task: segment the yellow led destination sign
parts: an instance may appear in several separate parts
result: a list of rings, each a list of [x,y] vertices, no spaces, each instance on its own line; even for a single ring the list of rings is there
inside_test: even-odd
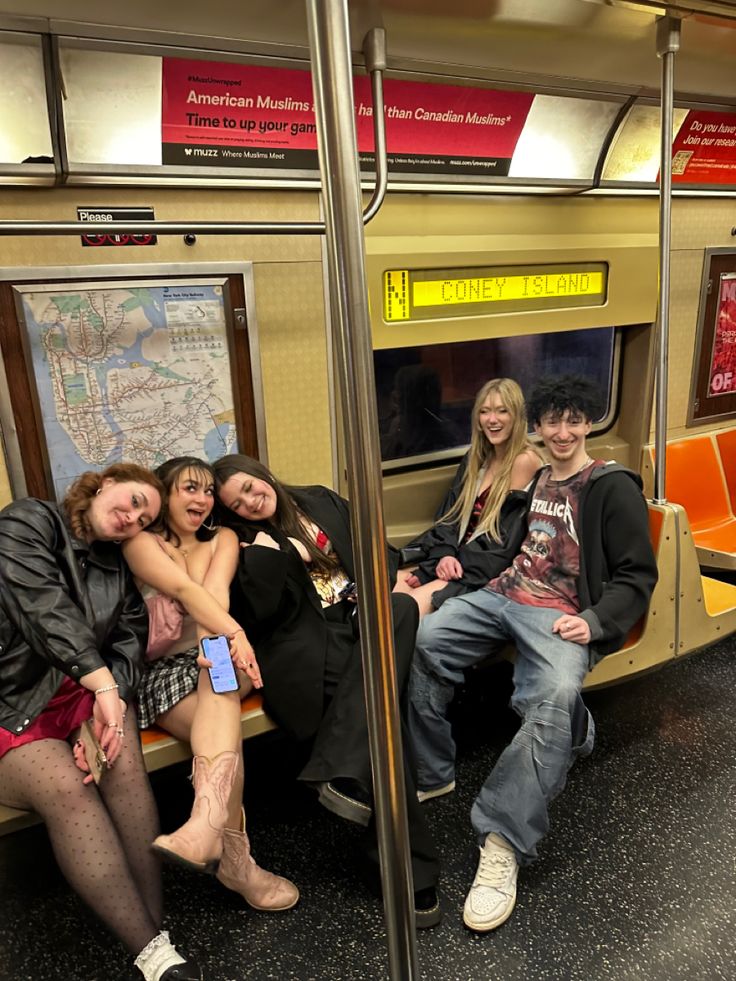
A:
[[[604,263],[575,263],[577,264],[520,266],[445,270],[392,270],[384,272],[384,319],[389,322],[529,311],[557,308],[602,305],[606,302],[608,266]]]

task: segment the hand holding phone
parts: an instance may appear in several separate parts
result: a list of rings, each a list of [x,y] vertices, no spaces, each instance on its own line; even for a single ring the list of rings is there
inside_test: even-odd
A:
[[[93,720],[85,720],[82,724],[78,744],[74,751],[75,762],[80,769],[89,775],[85,778],[84,783],[94,782],[99,785],[105,774],[110,767],[106,756],[95,734]]]
[[[204,656],[212,665],[208,670],[214,693],[225,693],[239,690],[239,684],[230,653],[230,648],[227,637],[223,635],[204,637],[201,641],[202,652]]]

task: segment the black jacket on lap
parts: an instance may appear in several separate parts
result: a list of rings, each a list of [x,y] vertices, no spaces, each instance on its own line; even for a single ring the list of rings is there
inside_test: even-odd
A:
[[[96,541],[90,545],[76,538],[68,527],[59,505],[30,498],[11,503],[0,514],[0,727],[19,734],[42,712],[67,675],[74,681],[104,665],[110,669],[119,687],[119,696],[129,704],[134,697],[140,677],[148,629],[147,611],[117,544]]]
[[[463,577],[451,581],[433,596],[433,605],[437,607],[450,597],[481,588],[507,568],[517,554],[526,534],[527,527],[526,518],[528,497],[526,491],[511,491],[503,503],[500,518],[501,541],[496,541],[486,533],[477,535],[464,545],[460,543],[460,522],[444,523],[439,520],[455,503],[461,492],[468,459],[467,454],[460,463],[451,487],[435,517],[436,524],[410,543],[407,549],[421,548],[425,556],[419,560],[415,574],[423,584],[436,579],[436,567],[440,560],[448,555],[456,558],[463,567]]]

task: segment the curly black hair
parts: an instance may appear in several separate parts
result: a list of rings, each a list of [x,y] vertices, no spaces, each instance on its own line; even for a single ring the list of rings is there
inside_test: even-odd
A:
[[[605,407],[603,397],[599,387],[587,377],[581,375],[570,374],[562,376],[548,376],[539,380],[532,391],[527,403],[527,410],[530,420],[536,424],[540,423],[543,416],[549,413],[561,415],[568,411],[582,416],[588,421],[593,422],[601,418]]]

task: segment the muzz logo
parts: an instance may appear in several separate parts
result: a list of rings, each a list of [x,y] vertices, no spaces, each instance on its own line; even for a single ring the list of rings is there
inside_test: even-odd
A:
[[[192,152],[192,149],[187,147],[188,148],[184,148],[185,155],[190,156],[191,156]]]

